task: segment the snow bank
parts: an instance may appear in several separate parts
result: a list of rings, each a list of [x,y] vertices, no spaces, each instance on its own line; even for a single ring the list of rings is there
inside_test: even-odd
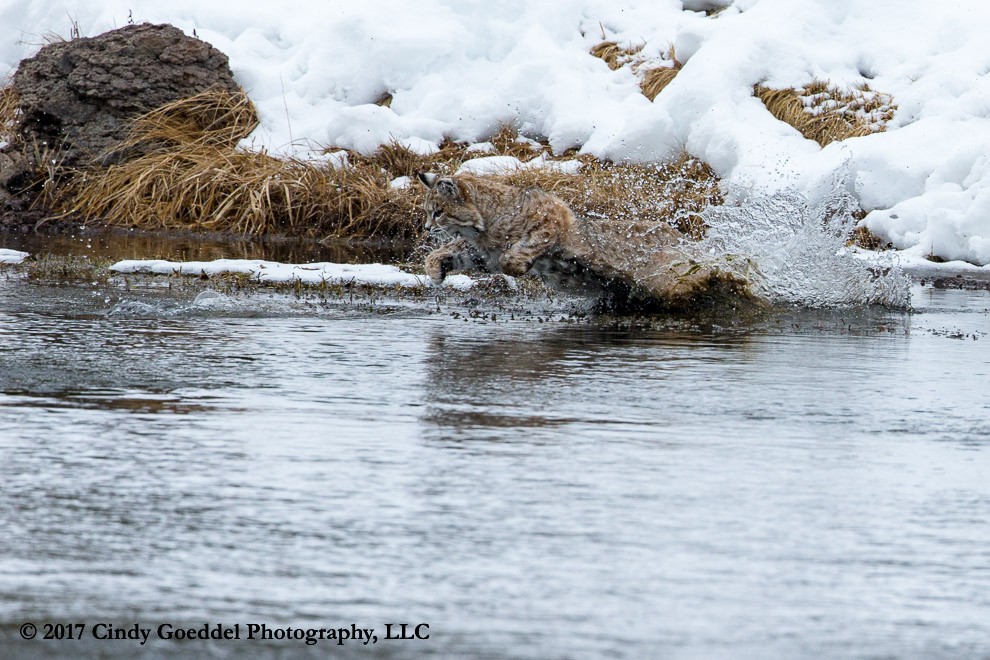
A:
[[[24,261],[29,255],[29,253],[10,249],[0,249],[0,264],[18,264]]]
[[[206,262],[176,262],[164,260],[126,260],[115,263],[109,269],[114,272],[168,275],[177,274],[190,276],[226,274],[244,274],[261,283],[288,283],[299,282],[310,285],[354,283],[389,287],[394,286],[416,287],[431,286],[431,280],[427,277],[408,273],[396,267],[377,264],[359,264],[355,265],[330,263],[288,264],[259,260],[241,260],[222,259]],[[475,282],[466,275],[453,275],[446,278],[443,285],[463,290],[471,288]]]
[[[137,0],[0,0],[0,76],[43,43],[45,33],[70,34],[70,16],[87,36],[127,23],[130,10],[135,21],[170,22],[227,52],[236,75],[258,105],[263,126],[248,140],[255,145],[299,155],[331,145],[368,152],[393,139],[428,152],[445,137],[482,143],[504,122],[513,122],[524,134],[545,136],[558,153],[574,146],[597,156],[634,161],[668,159],[684,149],[710,163],[725,182],[731,202],[757,190],[764,194],[791,188],[806,195],[843,166],[853,171],[852,191],[867,212],[865,225],[900,248],[983,264],[990,263],[990,107],[990,39],[990,6],[981,0],[935,3],[924,0],[561,0],[473,3],[448,0],[349,2],[301,1],[288,6],[254,0],[231,5],[188,0],[165,3]],[[821,147],[772,117],[751,92],[756,82],[778,87],[805,85],[816,77],[844,87],[864,83],[891,95],[899,107],[887,132]],[[685,67],[652,104],[639,92],[637,76],[627,67],[613,71],[587,51],[603,38],[643,45],[642,56],[658,60],[671,43]],[[389,108],[375,104],[386,92],[393,97]],[[699,10],[728,7],[711,17]]]

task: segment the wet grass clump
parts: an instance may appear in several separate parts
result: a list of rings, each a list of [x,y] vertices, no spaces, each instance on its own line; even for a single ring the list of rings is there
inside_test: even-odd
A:
[[[39,284],[58,285],[83,283],[96,284],[106,284],[110,279],[112,274],[109,268],[111,261],[107,260],[93,260],[86,257],[59,255],[40,255],[11,268],[25,274],[28,280]]]

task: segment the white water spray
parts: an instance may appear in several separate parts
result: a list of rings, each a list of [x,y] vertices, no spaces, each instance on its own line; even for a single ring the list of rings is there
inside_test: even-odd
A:
[[[729,255],[739,255],[748,258],[728,263],[728,269],[738,268],[732,263],[745,262],[748,272],[739,274],[750,280],[754,293],[777,305],[789,305],[815,308],[872,305],[906,308],[910,307],[910,280],[899,268],[894,257],[882,254],[868,262],[856,258],[846,244],[857,222],[852,213],[859,207],[846,184],[848,173],[841,172],[825,182],[813,202],[797,192],[786,192],[769,195],[752,195],[738,205],[710,207],[702,213],[709,228],[708,236],[698,245],[707,259],[722,259]]]

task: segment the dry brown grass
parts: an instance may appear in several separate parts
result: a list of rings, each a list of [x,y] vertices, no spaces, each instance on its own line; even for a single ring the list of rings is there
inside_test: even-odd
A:
[[[591,157],[566,154],[561,157],[581,160],[584,164],[579,175],[561,173],[546,169],[520,169],[493,176],[511,185],[536,186],[560,196],[578,215],[620,221],[663,221],[696,238],[701,236],[705,229],[700,213],[706,206],[722,203],[718,178],[705,163],[685,153],[673,162],[654,164],[616,164]],[[417,172],[454,173],[465,160],[488,154],[467,153],[466,145],[448,141],[434,154],[420,155],[395,142],[384,145],[371,156],[349,155],[352,163],[384,170],[389,177],[412,176]],[[495,155],[511,155],[525,162],[543,152],[550,153],[549,145],[541,144],[535,149],[531,141],[521,141],[517,131],[510,126],[502,126],[497,133],[488,139],[495,147]],[[412,191],[417,204],[416,215],[421,194],[417,184]]]
[[[417,172],[453,173],[464,161],[474,158],[496,155],[512,156],[522,161],[527,161],[549,150],[549,146],[521,136],[513,126],[504,123],[497,131],[486,139],[495,148],[492,153],[467,152],[467,144],[444,139],[437,151],[431,154],[418,154],[395,140],[381,146],[372,155],[365,155],[348,151],[348,160],[352,164],[380,169],[392,177],[412,176]]]
[[[132,125],[128,139],[123,143],[123,147],[164,144],[179,144],[194,142],[232,148],[242,139],[248,136],[260,123],[255,106],[244,93],[235,94],[222,89],[214,88],[190,97],[169,103],[144,115]]]
[[[857,226],[853,231],[849,241],[852,244],[862,248],[875,251],[892,249],[893,245],[889,242],[876,235],[864,226]]]
[[[528,160],[544,151],[549,151],[548,145],[520,136],[516,128],[508,124],[502,124],[495,133],[486,139],[494,145],[497,154],[512,156],[524,161]]]
[[[885,130],[886,124],[892,119],[896,106],[889,95],[873,91],[866,83],[846,92],[826,81],[814,81],[807,86],[797,89],[773,89],[759,84],[754,87],[754,93],[776,118],[791,125],[805,137],[814,140],[823,146],[835,141],[867,135]]]
[[[54,205],[63,216],[127,227],[264,234],[274,233],[326,237],[415,237],[422,231],[421,191],[418,185],[395,189],[390,186],[393,179],[423,171],[454,173],[463,161],[490,154],[468,153],[466,144],[446,140],[435,154],[419,155],[397,142],[388,143],[369,156],[348,151],[348,165],[336,168],[237,148],[236,143],[256,126],[257,115],[247,98],[215,90],[153,111],[137,121],[120,149],[133,155],[121,163],[80,172],[54,196]],[[568,156],[585,162],[580,175],[564,174],[545,169],[517,170],[499,176],[511,185],[537,185],[560,196],[580,215],[620,221],[661,220],[697,237],[704,231],[699,212],[708,205],[721,203],[717,178],[706,165],[686,155],[673,163],[650,165],[611,164],[586,156]],[[503,126],[489,138],[497,155],[512,155],[525,161],[550,150],[547,145],[520,137],[512,126]]]
[[[642,45],[624,46],[620,46],[617,42],[611,41],[604,41],[594,46],[589,53],[605,61],[611,70],[617,70],[624,65],[633,61],[635,57],[642,49]]]
[[[281,233],[316,236],[333,235],[359,236],[415,234],[416,228],[411,219],[403,221],[401,215],[382,213],[390,205],[389,189],[378,173],[361,168],[328,169],[299,161],[274,158],[265,153],[240,150],[223,150],[208,144],[192,143],[157,151],[78,177],[63,200],[62,210],[87,220],[145,229],[177,229],[258,234]]]
[[[0,89],[0,141],[10,141],[13,136],[14,129],[18,114],[18,100],[17,95],[12,86],[8,85]]]
[[[676,76],[683,66],[682,62],[677,59],[674,46],[670,45],[664,57],[665,62],[669,62],[669,66],[649,67],[643,67],[640,71],[642,77],[640,86],[643,94],[652,102]]]
[[[448,140],[443,142],[437,152],[430,154],[419,154],[394,140],[381,146],[372,155],[363,155],[356,152],[348,151],[348,162],[357,167],[364,167],[383,171],[389,176],[389,180],[404,176],[412,177],[416,172],[437,171],[450,171],[466,159],[464,153],[464,146]]]
[[[376,105],[387,108],[390,107],[393,100],[393,95],[389,92],[385,90],[374,103]]]
[[[673,45],[669,46],[666,52],[659,58],[664,64],[656,65],[656,59],[644,57],[642,53],[643,45],[637,45],[624,47],[613,41],[603,41],[592,48],[590,53],[594,56],[604,60],[613,71],[628,65],[640,78],[640,87],[643,94],[652,102],[660,93],[676,76],[684,64],[677,59]]]
[[[318,236],[409,236],[417,234],[417,219],[413,218],[414,205],[389,188],[389,180],[379,168],[357,165],[338,169],[237,148],[236,143],[257,125],[257,116],[247,97],[213,90],[154,110],[135,122],[129,137],[117,151],[135,151],[137,155],[121,163],[81,172],[57,194],[54,205],[62,214],[93,222],[148,229],[184,229],[255,234],[278,233]]]

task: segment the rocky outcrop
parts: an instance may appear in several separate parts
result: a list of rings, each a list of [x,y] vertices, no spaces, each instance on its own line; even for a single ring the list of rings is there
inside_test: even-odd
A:
[[[44,220],[50,228],[45,209],[36,202],[44,186],[57,186],[77,168],[92,165],[107,165],[139,153],[133,147],[126,152],[113,151],[127,137],[132,120],[161,106],[216,88],[233,93],[244,93],[233,78],[227,56],[204,41],[188,36],[172,25],[141,24],[128,26],[90,38],[80,38],[45,45],[36,55],[21,62],[13,78],[7,99],[16,99],[16,122],[8,111],[4,113],[0,134],[0,229],[31,229]]]
[[[47,152],[50,159],[70,167],[106,161],[114,146],[127,136],[129,122],[138,116],[173,101],[191,96],[217,86],[232,92],[240,90],[232,75],[227,56],[204,41],[188,36],[171,25],[128,25],[92,38],[82,38],[46,45],[34,56],[21,62],[13,80],[21,114],[17,129],[19,140],[29,147],[26,151]]]

